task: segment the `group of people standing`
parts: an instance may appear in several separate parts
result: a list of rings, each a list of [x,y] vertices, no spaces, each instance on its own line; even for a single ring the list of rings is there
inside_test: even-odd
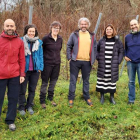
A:
[[[8,110],[7,115],[5,121],[8,125],[10,130],[14,131],[16,127],[14,123],[16,115],[17,105],[18,103],[18,108],[20,115],[26,115],[26,110],[32,115],[34,112],[33,107],[33,101],[35,96],[35,92],[40,72],[42,81],[40,92],[40,103],[42,108],[45,109],[46,107],[46,93],[48,93],[47,99],[50,101],[53,106],[57,106],[53,99],[54,91],[55,86],[59,75],[61,59],[60,54],[63,42],[62,37],[58,35],[61,29],[61,25],[59,21],[54,21],[50,26],[50,33],[44,36],[41,41],[38,36],[38,32],[36,26],[32,24],[25,26],[24,31],[24,36],[20,39],[17,34],[16,29],[15,22],[11,19],[7,19],[4,23],[4,29],[0,37],[0,106],[0,114],[1,114],[6,88],[7,86],[8,106]],[[115,28],[112,24],[108,24],[105,28],[103,33],[103,37],[97,43],[96,38],[94,33],[89,32],[90,22],[87,18],[79,18],[78,25],[79,29],[73,32],[70,36],[67,45],[67,58],[69,62],[70,68],[70,81],[68,97],[69,103],[70,108],[72,108],[74,102],[77,78],[78,76],[79,70],[81,70],[83,82],[83,96],[86,102],[89,106],[93,106],[89,93],[89,81],[90,73],[92,66],[97,59],[98,63],[96,91],[100,92],[101,96],[100,101],[102,105],[104,102],[104,93],[110,93],[110,102],[115,105],[114,94],[116,91],[116,83],[119,78],[119,65],[123,59],[124,53],[124,48],[122,43],[117,35]],[[137,20],[133,19],[130,22],[131,33],[126,36],[125,41],[125,59],[127,62],[128,73],[129,79],[129,85],[128,104],[134,104],[135,98],[135,76],[137,71],[139,82],[140,85],[140,42],[139,44],[140,37],[139,26]],[[27,88],[28,83],[28,91],[27,100],[25,95]],[[48,86],[48,92],[46,91]]]
[[[14,123],[16,115],[17,109],[17,103],[19,112],[22,116],[26,114],[26,110],[32,115],[34,112],[33,107],[33,101],[35,96],[35,92],[37,84],[39,77],[39,72],[41,75],[42,83],[40,93],[40,103],[42,108],[46,108],[45,100],[46,98],[46,91],[49,82],[48,93],[48,100],[50,100],[52,105],[54,106],[58,105],[53,101],[54,89],[55,85],[59,75],[61,58],[60,60],[60,53],[62,46],[62,38],[58,35],[60,31],[61,27],[60,22],[55,21],[51,24],[50,29],[50,33],[40,40],[38,36],[38,32],[36,26],[32,24],[27,25],[24,29],[24,33],[23,37],[19,38],[16,29],[15,22],[11,19],[7,19],[4,23],[4,29],[0,37],[0,95],[0,114],[1,114],[6,88],[7,86],[8,106],[8,110],[7,115],[5,121],[8,125],[10,130],[15,131],[16,127]],[[29,92],[26,99],[26,91]],[[28,85],[28,90],[27,89],[27,83]]]
[[[110,102],[114,104],[115,104],[114,95],[116,91],[116,82],[118,79],[119,64],[120,64],[123,58],[123,56],[124,50],[123,45],[120,40],[113,25],[110,24],[105,27],[103,34],[103,38],[100,39],[98,43],[96,43],[96,41],[94,33],[90,33],[88,30],[90,26],[90,21],[86,18],[81,18],[79,21],[78,25],[80,30],[76,31],[72,33],[68,41],[67,46],[67,53],[68,59],[70,62],[70,81],[69,94],[68,99],[69,97],[69,104],[72,108],[74,99],[75,93],[76,82],[78,75],[79,70],[81,69],[83,82],[83,95],[85,100],[89,106],[92,106],[93,104],[90,98],[89,93],[89,79],[91,68],[97,58],[98,63],[97,80],[96,91],[100,92],[101,96],[101,104],[105,103],[104,102],[104,94],[106,93],[110,93]]]

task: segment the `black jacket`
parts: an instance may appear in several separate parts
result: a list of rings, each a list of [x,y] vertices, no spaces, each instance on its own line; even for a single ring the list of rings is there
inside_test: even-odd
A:
[[[121,62],[123,58],[123,54],[124,50],[123,45],[119,38],[117,37],[119,36],[115,36],[115,43],[113,47],[113,51],[111,63],[111,82],[113,82],[113,83],[117,81],[118,81],[119,77],[119,65]],[[102,78],[104,77],[105,69],[105,47],[106,37],[104,37],[100,39],[97,45],[97,57],[96,57],[98,62],[98,66],[97,77]]]
[[[59,64],[61,62],[60,53],[62,46],[62,40],[61,36],[58,35],[56,42],[52,37],[50,32],[48,35],[44,36],[42,40],[43,42],[43,50],[44,64],[48,64],[52,65]]]

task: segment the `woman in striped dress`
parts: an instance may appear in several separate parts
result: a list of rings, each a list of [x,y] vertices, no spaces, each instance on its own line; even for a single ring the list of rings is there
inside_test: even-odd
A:
[[[119,38],[116,34],[116,31],[113,25],[109,24],[110,25],[107,25],[104,31],[103,38],[100,39],[97,46],[97,59],[98,63],[97,80],[96,91],[100,92],[101,94],[101,104],[105,103],[104,102],[104,94],[106,93],[110,93],[110,102],[114,104],[116,104],[114,100],[114,94],[116,91],[116,83],[118,79],[119,68],[119,64],[120,64],[123,58],[123,45]]]

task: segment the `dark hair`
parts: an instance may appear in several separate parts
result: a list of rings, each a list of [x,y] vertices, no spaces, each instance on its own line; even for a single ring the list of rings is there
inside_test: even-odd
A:
[[[38,36],[38,32],[36,26],[33,24],[29,24],[25,26],[24,29],[24,35],[26,35],[28,31],[29,28],[35,28],[35,37]]]
[[[50,26],[50,28],[59,26],[61,30],[61,26],[62,27],[60,22],[56,21],[53,21]]]
[[[103,34],[103,36],[107,36],[106,33],[106,31],[107,27],[111,27],[113,29],[113,33],[112,37],[115,37],[113,36],[117,35],[116,31],[113,25],[112,24],[108,24],[105,28]]]

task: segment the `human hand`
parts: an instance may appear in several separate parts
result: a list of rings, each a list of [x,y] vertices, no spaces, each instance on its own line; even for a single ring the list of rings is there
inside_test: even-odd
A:
[[[131,59],[125,56],[125,60],[127,61],[131,61]]]
[[[25,78],[24,77],[20,77],[20,84],[24,82]]]
[[[68,61],[70,64],[71,59],[69,59]]]

